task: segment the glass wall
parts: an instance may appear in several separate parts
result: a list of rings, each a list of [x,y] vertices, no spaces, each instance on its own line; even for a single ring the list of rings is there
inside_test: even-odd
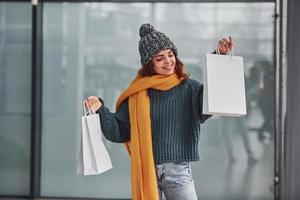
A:
[[[0,3],[0,195],[28,195],[30,186],[30,146],[31,100],[31,29],[32,25],[31,16],[31,5],[28,3]]]
[[[42,161],[41,187],[43,196],[114,198],[131,198],[129,157],[123,145],[104,141],[112,159],[114,168],[102,175],[85,177],[76,174],[76,153],[81,126],[82,102],[87,96],[94,95],[102,97],[109,108],[114,111],[114,105],[117,98],[135,76],[136,72],[140,67],[138,50],[139,28],[142,23],[150,22],[159,30],[167,34],[179,49],[179,56],[194,79],[202,82],[202,68],[205,63],[205,54],[214,51],[219,39],[231,35],[235,43],[235,55],[244,56],[248,115],[242,118],[214,117],[203,125],[200,144],[201,160],[192,164],[193,174],[199,199],[273,199],[273,171],[274,149],[273,112],[274,96],[273,92],[274,80],[273,72],[274,68],[273,61],[274,3],[155,3],[45,3],[44,10],[43,78]]]

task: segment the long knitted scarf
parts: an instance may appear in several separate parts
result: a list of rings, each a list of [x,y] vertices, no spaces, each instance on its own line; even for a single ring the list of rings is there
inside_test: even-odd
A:
[[[129,107],[130,123],[131,137],[130,142],[126,143],[127,149],[131,158],[131,174],[132,196],[132,200],[159,200],[155,167],[153,155],[152,142],[151,122],[150,115],[150,99],[147,90],[151,88],[162,90],[167,90],[179,84],[181,81],[174,72],[174,74],[169,76],[158,75],[146,77],[137,76],[117,100],[116,107],[118,108],[122,102],[129,96]]]

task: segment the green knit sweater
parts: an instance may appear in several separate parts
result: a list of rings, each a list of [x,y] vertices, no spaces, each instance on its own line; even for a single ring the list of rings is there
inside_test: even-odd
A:
[[[202,123],[212,115],[202,115],[203,85],[195,80],[189,78],[178,85],[166,91],[162,91],[155,89],[148,89],[148,94],[150,98],[150,109],[152,133],[153,150],[155,163],[186,161],[192,161],[199,160],[199,152],[198,147],[200,135],[200,123]],[[100,116],[101,126],[104,136],[109,140],[113,142],[122,143],[126,142],[130,140],[130,128],[128,104],[128,100],[127,98],[113,114],[104,104],[97,112]],[[101,98],[102,103],[104,103]]]

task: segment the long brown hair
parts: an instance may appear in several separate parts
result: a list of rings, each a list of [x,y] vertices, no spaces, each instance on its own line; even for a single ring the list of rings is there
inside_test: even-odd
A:
[[[189,75],[190,75],[186,70],[184,65],[180,59],[176,56],[175,57],[176,61],[175,70],[176,75],[177,73],[178,78],[185,80],[188,79]],[[156,74],[154,70],[154,62],[152,60],[147,64],[142,66],[142,67],[138,72],[139,75],[143,77],[148,76],[152,76]]]

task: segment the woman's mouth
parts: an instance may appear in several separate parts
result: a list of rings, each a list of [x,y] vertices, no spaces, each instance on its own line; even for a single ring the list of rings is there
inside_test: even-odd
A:
[[[171,66],[169,67],[162,67],[163,69],[169,71],[173,69]]]

